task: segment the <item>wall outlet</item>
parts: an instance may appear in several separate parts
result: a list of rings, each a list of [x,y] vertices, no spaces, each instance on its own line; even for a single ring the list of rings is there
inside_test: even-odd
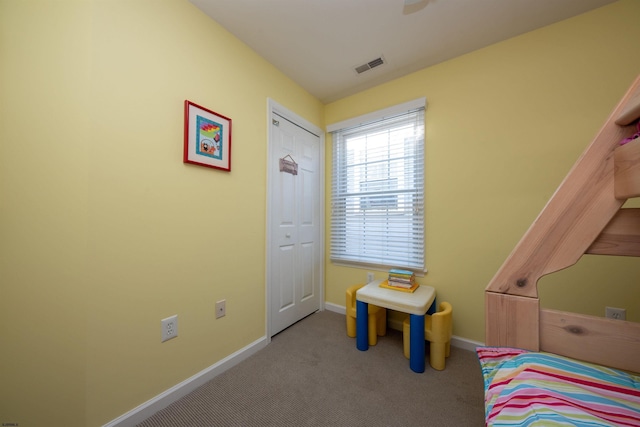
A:
[[[222,299],[224,300],[217,301],[216,304],[216,319],[223,317],[226,315],[226,300]]]
[[[369,283],[375,280],[375,277],[373,272],[367,272],[367,283]]]
[[[607,307],[606,306],[605,313],[606,318],[609,318],[619,320],[626,320],[626,309],[621,308]]]
[[[178,336],[178,320],[177,315],[175,315],[161,320],[161,342],[164,342],[170,339],[174,338]]]

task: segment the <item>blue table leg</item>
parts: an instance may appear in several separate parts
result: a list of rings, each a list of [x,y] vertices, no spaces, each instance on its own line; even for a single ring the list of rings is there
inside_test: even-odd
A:
[[[356,337],[357,349],[363,351],[367,351],[369,346],[368,341],[368,303],[356,300]],[[424,331],[424,325],[423,328]]]
[[[426,314],[431,315],[433,315],[437,310],[436,299],[435,297],[431,305]]]
[[[425,371],[425,336],[424,332],[425,326],[425,319],[424,315],[418,315],[410,314],[410,367],[413,372],[422,373]]]

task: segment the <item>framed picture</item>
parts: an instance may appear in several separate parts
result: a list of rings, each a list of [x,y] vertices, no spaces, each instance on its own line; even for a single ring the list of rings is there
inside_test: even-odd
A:
[[[227,171],[231,171],[231,138],[232,120],[228,118],[189,101],[185,100],[184,162]]]

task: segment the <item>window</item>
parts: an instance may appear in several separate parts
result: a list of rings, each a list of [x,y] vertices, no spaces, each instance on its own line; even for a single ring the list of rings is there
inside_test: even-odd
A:
[[[328,130],[333,133],[333,160],[331,210],[331,260],[351,264],[402,267],[424,272],[424,98],[365,117],[367,122],[357,119],[329,126]]]

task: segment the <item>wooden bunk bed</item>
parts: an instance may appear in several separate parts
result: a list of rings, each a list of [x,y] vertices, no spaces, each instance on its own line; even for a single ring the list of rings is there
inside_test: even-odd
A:
[[[497,418],[489,418],[488,411],[496,408],[496,391],[492,391],[491,402],[487,393],[495,374],[494,368],[520,354],[544,353],[605,366],[625,371],[640,372],[640,324],[631,322],[541,308],[537,290],[538,280],[543,276],[574,265],[583,254],[640,256],[640,208],[621,208],[627,199],[640,196],[640,137],[621,146],[621,141],[637,132],[636,126],[640,116],[640,75],[622,99],[593,141],[580,157],[537,218],[498,271],[485,290],[485,320],[487,353],[479,354],[485,380],[485,397],[487,401],[487,424],[493,425]],[[631,393],[631,422],[627,424],[619,419],[605,425],[640,425],[640,376],[630,375]],[[551,405],[548,401],[541,419],[559,415],[549,414]],[[506,362],[510,369],[515,369],[513,362]],[[506,375],[512,379],[514,370]],[[517,370],[529,369],[518,365]],[[505,399],[501,405],[508,406]]]

